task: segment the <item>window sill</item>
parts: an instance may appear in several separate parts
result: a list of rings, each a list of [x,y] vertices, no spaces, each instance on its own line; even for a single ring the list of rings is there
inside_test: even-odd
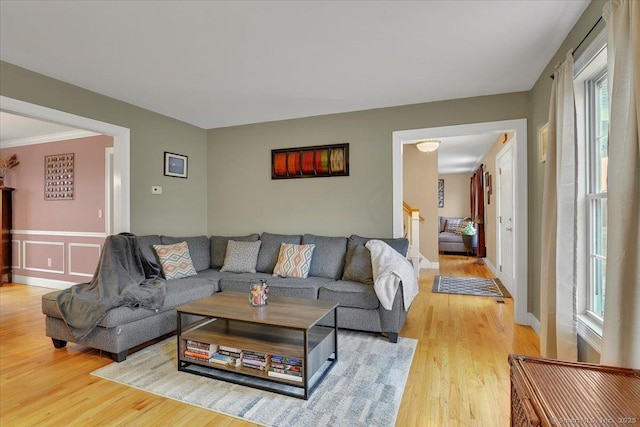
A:
[[[578,335],[584,339],[590,346],[600,354],[602,354],[602,336],[603,330],[601,325],[595,322],[587,316],[583,314],[578,314],[578,318],[576,327]]]

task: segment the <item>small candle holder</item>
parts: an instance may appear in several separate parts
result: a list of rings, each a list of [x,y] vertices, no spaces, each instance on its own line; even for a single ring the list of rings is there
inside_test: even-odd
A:
[[[259,283],[253,284],[251,285],[250,296],[249,300],[251,306],[263,306],[267,304],[267,296],[268,290],[266,281],[261,279]]]

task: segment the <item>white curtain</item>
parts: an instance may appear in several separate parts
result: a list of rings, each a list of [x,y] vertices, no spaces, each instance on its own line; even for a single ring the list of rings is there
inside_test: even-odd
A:
[[[640,73],[638,69],[640,62],[640,1],[615,0],[604,5],[603,16],[607,24],[608,73],[610,93],[610,112],[608,184],[607,257],[603,338],[601,364],[640,369],[640,170],[640,143],[638,138],[640,123]]]
[[[570,51],[565,60],[555,69],[549,112],[548,140],[543,192],[541,270],[541,354],[546,357],[572,361],[577,360],[576,307],[576,225],[577,205],[576,186],[577,174],[576,155],[577,151],[573,64],[573,57]]]

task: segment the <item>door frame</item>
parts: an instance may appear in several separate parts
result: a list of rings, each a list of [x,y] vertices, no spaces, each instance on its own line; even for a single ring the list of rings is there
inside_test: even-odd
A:
[[[113,167],[113,207],[113,229],[111,233],[130,232],[130,130],[126,128],[42,106],[0,95],[0,110],[10,113],[14,113],[31,118],[45,120],[51,122],[97,133],[112,136],[114,152]]]
[[[502,234],[499,217],[502,217],[502,202],[501,198],[502,174],[498,173],[496,197],[496,211],[500,214],[495,217],[496,243],[496,252],[497,270],[496,274],[500,279],[504,281],[500,270],[500,266],[503,265],[502,260]],[[496,155],[495,166],[495,171],[499,170],[498,164],[500,159],[510,150],[512,150],[512,175],[515,174],[515,170],[513,146],[513,141],[509,141]],[[507,251],[511,250],[511,253],[515,253],[517,246],[514,239],[512,239],[512,247],[506,249]],[[512,271],[516,273],[516,262],[515,258],[512,258]],[[513,195],[512,199],[515,200],[515,190],[513,186],[513,176],[512,178],[512,189]],[[514,214],[514,224],[519,220]]]
[[[528,223],[527,158],[527,119],[510,120],[467,124],[398,131],[392,132],[392,166],[393,188],[392,203],[393,233],[394,237],[402,237],[402,213],[403,187],[402,173],[403,169],[402,160],[402,145],[422,139],[492,133],[496,133],[496,140],[501,133],[508,132],[514,132],[513,140],[515,145],[513,184],[515,190],[514,207],[514,216],[518,220],[514,232],[515,291],[513,296],[514,300],[514,319],[517,324],[530,325],[534,316],[529,314],[527,310],[528,280]]]

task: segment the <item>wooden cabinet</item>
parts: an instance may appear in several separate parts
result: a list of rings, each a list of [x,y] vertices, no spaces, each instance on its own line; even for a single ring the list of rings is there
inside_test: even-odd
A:
[[[548,359],[509,355],[511,375],[511,426],[518,427],[566,425],[578,426],[627,425],[640,425],[640,371],[592,364],[567,362]]]
[[[2,240],[0,246],[0,284],[4,283],[6,274],[8,283],[12,281],[11,273],[12,259],[11,237],[12,219],[12,196],[13,188],[3,187],[0,190],[1,190],[0,204],[2,233]]]

